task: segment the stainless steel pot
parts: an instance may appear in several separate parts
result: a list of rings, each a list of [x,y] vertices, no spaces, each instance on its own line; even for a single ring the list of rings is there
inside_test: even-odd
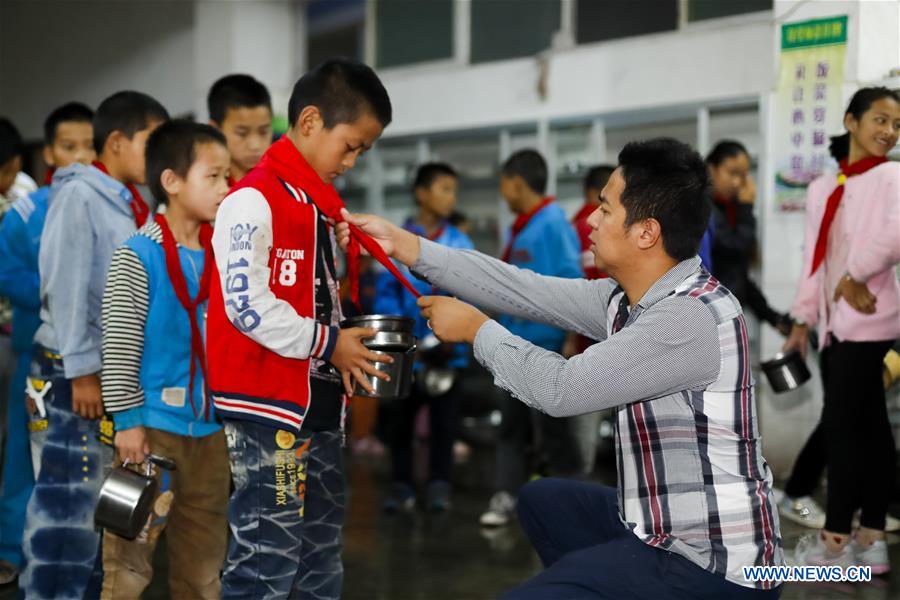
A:
[[[359,327],[373,328],[378,330],[375,336],[363,339],[362,343],[370,350],[393,357],[394,363],[376,362],[375,367],[378,371],[386,373],[391,377],[389,382],[367,375],[368,382],[374,388],[374,393],[368,392],[357,383],[354,394],[388,400],[402,398],[408,396],[411,388],[416,339],[413,333],[414,321],[407,317],[388,315],[365,315],[345,320],[342,324],[342,328]]]
[[[810,372],[804,360],[798,352],[793,351],[788,353],[779,353],[772,359],[761,364],[762,369],[766,376],[771,386],[776,393],[781,393],[796,389],[806,382],[811,377]]]
[[[135,539],[147,522],[158,487],[157,482],[152,476],[151,463],[169,470],[175,470],[175,463],[167,458],[150,454],[144,464],[146,473],[140,473],[128,467],[128,461],[113,469],[101,488],[94,518],[96,525],[129,540]]]

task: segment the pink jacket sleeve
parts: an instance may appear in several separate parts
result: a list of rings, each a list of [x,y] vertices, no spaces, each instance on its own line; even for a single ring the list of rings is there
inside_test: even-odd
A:
[[[866,210],[865,219],[858,229],[858,241],[852,245],[848,258],[848,272],[853,279],[860,282],[866,282],[875,275],[896,266],[900,261],[900,163],[892,163],[878,168],[883,174],[871,199],[870,210]]]
[[[805,226],[803,249],[803,265],[794,302],[790,312],[793,317],[804,322],[812,328],[818,323],[819,304],[822,274],[821,268],[814,276],[809,276],[812,263],[812,259],[822,215],[824,203],[827,197],[824,193],[826,189],[830,189],[825,179],[834,178],[827,175],[812,182],[807,190]]]

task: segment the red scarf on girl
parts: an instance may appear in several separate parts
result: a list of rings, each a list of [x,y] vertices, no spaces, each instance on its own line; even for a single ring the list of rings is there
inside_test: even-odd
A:
[[[344,220],[339,211],[346,206],[332,185],[324,183],[287,136],[283,136],[268,149],[260,162],[273,170],[279,178],[294,187],[302,190],[314,199],[316,207],[329,218],[338,223]],[[347,252],[351,299],[359,307],[359,296],[360,244],[377,260],[417,298],[421,295],[396,267],[377,242],[354,225],[349,224],[351,235]]]
[[[844,192],[844,185],[847,178],[861,174],[887,161],[887,157],[878,157],[872,156],[857,161],[849,165],[846,158],[839,162],[840,172],[837,179],[838,184],[828,198],[815,245],[810,275],[815,274],[825,258],[827,247],[828,235]]]
[[[197,413],[193,398],[194,381],[197,361],[199,361],[205,387],[208,383],[204,343],[197,318],[197,307],[208,298],[213,266],[213,254],[211,243],[213,228],[205,223],[201,225],[199,235],[201,246],[204,251],[204,265],[197,296],[191,300],[184,274],[181,267],[176,241],[164,216],[157,213],[154,218],[161,231],[167,272],[178,300],[189,316],[191,333],[191,355],[189,389],[189,399],[195,418]],[[209,402],[205,402],[204,420],[209,421]]]
[[[534,216],[553,201],[555,197],[551,196],[543,199],[543,201],[528,213],[518,215],[512,226],[510,238],[502,256],[502,260],[508,263],[511,255],[513,244],[516,238],[527,225]]]
[[[726,215],[726,219],[732,229],[737,225],[737,209],[736,200],[716,194],[714,197],[714,202],[724,208]]]
[[[137,189],[132,183],[124,184],[132,196],[130,207],[134,216],[136,227],[139,228],[145,224],[150,214],[149,207],[143,199]],[[101,161],[94,161],[92,165],[105,174],[109,176],[109,171]]]

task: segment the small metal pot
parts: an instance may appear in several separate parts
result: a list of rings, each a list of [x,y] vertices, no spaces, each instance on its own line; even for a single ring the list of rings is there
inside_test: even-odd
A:
[[[810,379],[811,374],[804,360],[798,352],[794,351],[787,353],[779,353],[772,359],[761,364],[762,369],[766,376],[771,386],[776,393],[782,393],[796,389]]]
[[[128,467],[128,461],[124,461],[122,465],[113,469],[101,488],[94,516],[95,524],[129,540],[135,539],[147,523],[158,486],[157,482],[152,476],[151,463],[169,470],[175,470],[174,462],[166,458],[150,454],[145,462],[145,474],[140,473]]]
[[[357,395],[388,400],[408,397],[411,391],[413,366],[416,347],[416,339],[413,333],[414,321],[407,317],[388,315],[365,315],[344,320],[341,328],[361,327],[378,329],[375,336],[360,340],[367,348],[393,358],[394,363],[378,362],[374,363],[376,370],[389,374],[390,382],[375,377],[366,375],[368,381],[375,393],[368,393],[358,382],[353,392]]]

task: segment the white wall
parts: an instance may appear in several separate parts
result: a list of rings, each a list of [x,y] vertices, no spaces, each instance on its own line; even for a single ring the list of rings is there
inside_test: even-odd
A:
[[[163,103],[173,115],[192,111],[193,67],[193,8],[190,2],[127,1],[101,0],[93,2],[64,2],[45,0],[1,0],[0,6],[0,113],[11,117],[27,139],[41,139],[43,120],[53,107],[70,100],[78,100],[95,107],[105,96],[123,89],[134,89],[151,94]]]

